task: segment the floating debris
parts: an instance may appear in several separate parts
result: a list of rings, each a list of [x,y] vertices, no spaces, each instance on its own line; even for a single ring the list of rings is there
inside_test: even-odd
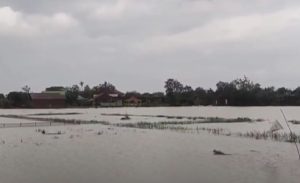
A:
[[[125,115],[125,116],[120,119],[123,120],[129,120],[132,119],[128,116],[130,115]]]
[[[291,121],[287,121],[293,124],[297,124],[296,125],[300,124],[300,121],[298,120],[289,120]]]
[[[214,155],[230,155],[232,154],[228,154],[223,152],[219,150],[215,150],[215,148],[213,151]]]
[[[54,132],[46,132],[46,130],[44,129],[40,130],[42,129],[38,129],[37,131],[42,133],[44,135],[62,135],[66,133],[67,132],[63,132],[59,130],[60,131]]]

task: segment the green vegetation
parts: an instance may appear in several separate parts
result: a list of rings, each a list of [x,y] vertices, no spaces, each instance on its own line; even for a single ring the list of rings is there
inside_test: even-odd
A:
[[[169,125],[188,125],[195,124],[214,123],[236,123],[247,122],[251,122],[255,121],[248,118],[235,118],[231,119],[221,118],[215,117],[217,118],[205,118],[202,120],[184,121],[170,121],[152,122],[147,122],[129,123],[117,123],[116,126],[123,127],[141,128],[148,129],[167,129],[172,126]]]
[[[55,86],[46,88],[45,92],[48,93],[60,91],[65,94],[65,101],[68,107],[78,106],[87,107],[91,107],[95,105],[94,96],[103,93],[109,94],[112,93],[119,93],[122,98],[123,102],[128,98],[135,97],[142,102],[137,106],[188,106],[197,105],[232,106],[284,106],[288,105],[293,106],[300,106],[300,87],[293,90],[283,87],[276,89],[273,87],[261,87],[261,85],[250,80],[246,77],[227,82],[221,81],[216,84],[216,89],[205,89],[201,87],[196,87],[194,90],[191,86],[183,84],[177,80],[171,78],[166,81],[164,87],[166,92],[140,93],[136,91],[132,91],[124,93],[118,91],[114,85],[108,82],[103,83],[92,87],[85,85],[83,81],[70,87]],[[0,94],[0,108],[10,108],[30,107],[30,96],[28,95],[30,91],[30,87],[26,85],[21,89],[25,92],[11,92],[6,96]]]
[[[33,121],[51,122],[58,123],[78,124],[96,124],[109,125],[110,123],[105,121],[89,120],[82,120],[72,119],[54,118],[45,118],[33,117],[21,115],[0,115],[0,117],[5,118],[21,119]]]
[[[28,120],[33,121],[60,123],[73,125],[84,124],[100,124],[109,126],[113,126],[127,128],[147,129],[168,130],[179,132],[188,133],[198,133],[202,131],[206,131],[211,134],[216,135],[233,136],[251,138],[258,140],[272,140],[277,141],[294,143],[295,142],[300,143],[300,136],[294,133],[272,133],[268,131],[261,132],[255,131],[251,131],[244,133],[237,132],[233,133],[227,131],[222,128],[210,128],[198,126],[190,127],[184,125],[198,124],[209,123],[233,123],[248,122],[261,121],[261,119],[257,120],[253,120],[249,118],[228,118],[230,119],[216,117],[208,118],[203,118],[202,120],[182,121],[172,121],[150,122],[124,123],[110,123],[106,121],[88,120],[65,119],[61,118],[43,118],[27,116],[19,115],[0,115],[0,117],[5,118],[11,118]],[[37,115],[48,115],[42,113]],[[120,115],[119,113],[115,115]]]
[[[60,115],[78,115],[83,113],[73,112],[69,112],[67,113],[41,113],[31,114],[27,116],[45,116]]]
[[[243,133],[237,132],[239,133],[235,133],[225,132],[227,131],[221,128],[204,128],[206,127],[199,128],[197,127],[195,131],[197,132],[202,131],[206,131],[210,133],[211,134],[217,135],[234,136],[241,137],[252,138],[258,140],[271,140],[283,142],[288,142],[293,143],[295,142],[300,143],[300,135],[296,135],[295,133],[272,133],[268,131],[259,132],[257,131],[251,131]]]
[[[3,95],[5,94],[0,94],[0,108],[8,108],[9,107],[9,103],[5,96]]]
[[[67,104],[73,106],[71,105],[75,106],[73,105],[78,105],[78,103],[77,99],[79,95],[80,90],[78,85],[74,85],[70,88],[66,88],[66,94],[65,92],[66,102]]]
[[[115,126],[120,127],[132,128],[145,129],[169,130],[176,131],[176,132],[193,133],[200,133],[201,131],[205,131],[209,133],[214,135],[233,136],[239,137],[252,138],[258,140],[271,140],[276,141],[293,143],[295,142],[300,143],[300,135],[296,135],[295,133],[273,133],[265,131],[264,132],[252,131],[251,131],[244,133],[236,132],[238,133],[232,133],[227,131],[222,128],[211,128],[201,127],[191,128],[177,125],[186,124],[188,123],[176,122],[160,122],[154,123],[144,122],[140,122],[138,123],[122,123],[114,124]]]
[[[8,100],[9,107],[22,108],[27,108],[31,107],[30,100],[31,102],[31,98],[29,94],[30,93],[24,92],[11,92],[7,95],[6,99]]]
[[[54,92],[59,91],[65,91],[65,88],[61,86],[54,86],[46,88],[45,92],[46,91],[47,92],[51,92],[56,91]]]
[[[291,90],[283,87],[277,89],[277,90],[273,87],[269,87],[263,88],[257,83],[252,82],[246,77],[234,80],[230,82],[225,82],[221,81],[216,84],[216,89],[214,92],[212,89],[206,90],[200,87],[199,87],[194,90],[189,86],[185,86],[176,80],[172,79],[168,79],[165,84],[166,94],[167,101],[169,105],[175,106],[184,105],[209,105],[226,106],[224,105],[233,106],[257,106],[280,105],[300,105],[300,87],[296,88],[295,90]]]
[[[253,119],[245,117],[231,118],[210,117],[192,116],[179,116],[161,115],[140,115],[116,113],[103,113],[100,115],[107,116],[129,116],[144,117],[148,117],[174,119],[183,119],[194,120],[192,121],[183,121],[177,122],[179,121],[171,122],[165,122],[174,124],[179,123],[190,123],[188,124],[195,123],[225,123],[244,122],[261,122],[265,120],[261,119]]]

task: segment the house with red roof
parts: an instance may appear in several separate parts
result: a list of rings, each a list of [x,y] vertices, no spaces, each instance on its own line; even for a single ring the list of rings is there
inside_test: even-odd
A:
[[[94,101],[94,105],[96,106],[107,107],[119,107],[123,106],[123,98],[124,94],[116,90],[115,91],[109,92],[104,92],[96,94],[93,97]]]

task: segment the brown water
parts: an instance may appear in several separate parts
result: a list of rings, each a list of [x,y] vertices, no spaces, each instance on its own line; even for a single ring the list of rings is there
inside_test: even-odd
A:
[[[98,125],[81,125],[79,126],[70,126],[48,127],[44,128],[49,132],[55,132],[59,130],[66,133],[62,135],[43,135],[37,132],[35,128],[22,128],[0,129],[0,183],[18,183],[22,182],[29,183],[60,183],[71,182],[75,183],[88,182],[134,183],[149,182],[176,182],[226,182],[230,183],[249,182],[268,182],[273,183],[292,182],[299,183],[300,171],[300,164],[293,144],[287,143],[231,137],[217,136],[210,135],[205,132],[197,134],[173,132],[166,130],[151,130],[120,128]],[[237,126],[231,128],[237,130],[250,128],[254,125],[265,125],[274,120],[283,120],[278,107],[227,108],[223,107],[180,107],[178,108],[133,108],[79,109],[49,110],[1,110],[0,114],[30,114],[46,112],[80,112],[84,114],[71,116],[58,116],[60,117],[76,119],[103,119],[113,122],[118,122],[119,118],[115,117],[101,116],[101,113],[122,113],[160,115],[206,116],[231,117],[239,117],[262,118],[267,120],[267,122],[256,124],[232,124]],[[300,107],[285,107],[284,110],[289,119],[300,119]],[[213,156],[212,149],[219,149],[233,155],[227,156]],[[133,121],[145,120],[141,117],[134,117]],[[149,121],[160,120],[155,118],[148,118]],[[99,131],[104,133],[98,135]]]
[[[53,113],[76,112],[84,114],[71,116],[69,115],[64,117],[68,118],[72,118],[74,117],[82,119],[106,119],[105,116],[100,115],[103,113],[123,113],[143,115],[158,115],[191,116],[196,116],[213,117],[215,116],[229,118],[241,117],[260,118],[272,120],[276,119],[281,120],[282,116],[279,109],[283,109],[286,115],[289,119],[293,119],[300,120],[300,107],[150,107],[142,108],[144,107],[136,108],[132,108],[104,108],[74,109],[18,109],[0,110],[0,114],[25,114],[48,113]],[[61,115],[58,116],[61,117]]]

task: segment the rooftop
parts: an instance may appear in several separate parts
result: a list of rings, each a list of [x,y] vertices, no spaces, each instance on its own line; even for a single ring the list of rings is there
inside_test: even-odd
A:
[[[65,95],[64,95],[57,93],[30,93],[31,98],[32,100],[45,99],[49,100],[54,99],[59,99],[63,100],[65,99]]]

